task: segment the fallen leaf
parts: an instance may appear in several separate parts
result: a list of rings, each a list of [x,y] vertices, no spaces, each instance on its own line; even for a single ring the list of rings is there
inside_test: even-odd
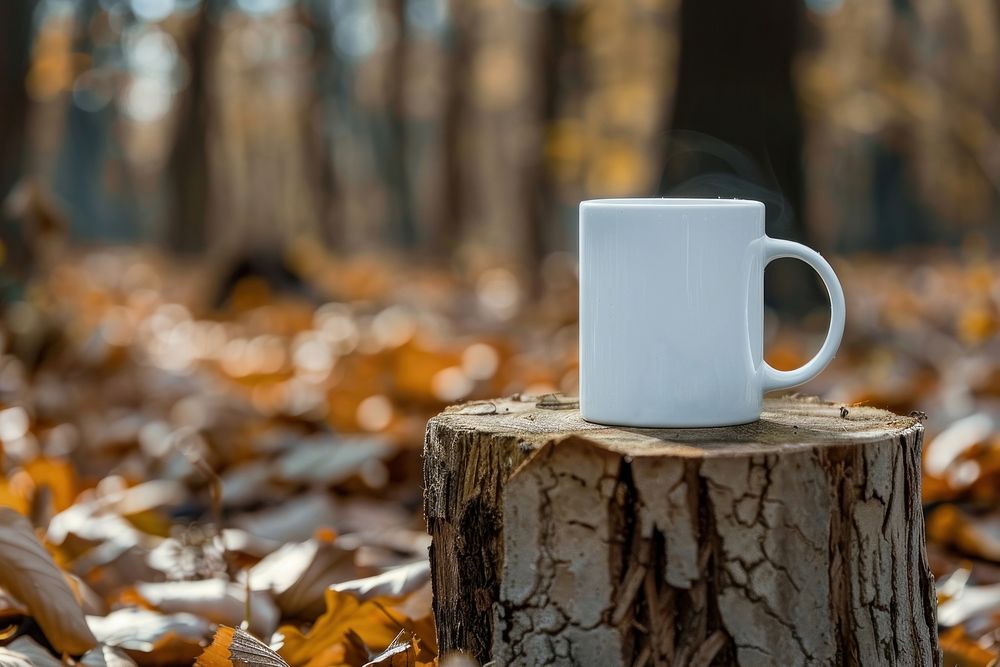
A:
[[[938,622],[941,626],[950,627],[959,625],[975,617],[1000,610],[1000,583],[981,586],[966,586],[957,594],[941,603],[938,609]]]
[[[150,553],[143,547],[138,545],[129,545],[127,539],[121,541],[111,540],[91,549],[71,564],[75,573],[82,577],[93,590],[106,597],[111,597],[123,588],[129,586],[136,581],[159,581],[165,578],[164,573],[151,567],[148,562]]]
[[[1000,658],[996,652],[987,649],[979,645],[969,637],[961,627],[953,627],[941,633],[939,640],[943,654],[943,664],[949,667],[994,667]]]
[[[133,659],[131,659],[123,649],[102,644],[100,644],[82,656],[78,662],[80,666],[91,667],[135,667],[136,663]]]
[[[218,578],[194,581],[173,581],[154,583],[140,582],[132,589],[133,593],[125,592],[124,599],[133,601],[133,594],[143,602],[167,614],[181,612],[195,614],[215,623],[236,626],[244,621],[247,609],[246,592],[243,586]],[[278,624],[280,613],[269,592],[259,590],[250,592],[250,631],[263,636],[270,636]]]
[[[386,440],[375,438],[354,438],[342,440],[325,437],[305,441],[288,452],[277,461],[278,477],[287,482],[310,484],[334,485],[346,480],[357,473],[369,462],[378,460],[393,452],[394,448]]]
[[[362,600],[367,600],[376,597],[401,597],[418,589],[430,580],[430,563],[425,559],[420,561],[397,567],[378,575],[335,584],[330,588],[341,593],[350,593]]]
[[[387,647],[405,625],[406,619],[400,614],[392,612],[379,600],[361,601],[353,595],[328,589],[326,593],[326,610],[306,633],[293,626],[284,626],[278,630],[284,636],[284,642],[278,652],[292,667],[326,667],[340,663],[344,656],[347,631],[354,631],[368,647]]]
[[[409,619],[408,627],[420,638],[421,646],[435,654],[439,653],[436,641],[436,631],[432,609],[433,592],[431,580],[429,580],[419,588],[410,593],[398,602],[392,605],[392,609]]]
[[[7,667],[9,659],[11,667],[22,665],[18,660],[24,660],[25,664],[35,667],[63,667],[62,661],[53,655],[46,649],[29,637],[22,636],[9,643],[4,649],[5,653],[0,655],[0,665]],[[11,655],[5,655],[8,650]]]
[[[414,667],[429,664],[425,662],[417,662],[417,647],[418,641],[412,633],[401,630],[387,648],[369,660],[363,667]]]
[[[133,608],[118,609],[107,616],[88,616],[87,621],[94,634],[101,643],[121,649],[140,665],[154,666],[180,664],[190,664],[202,651],[203,646],[211,635],[211,625],[207,620],[191,614],[183,613],[166,615],[152,610]]]
[[[8,647],[0,647],[0,667],[32,667],[32,663],[29,657]]]
[[[401,528],[395,528],[390,530],[364,531],[339,535],[337,543],[343,548],[356,551],[356,562],[360,568],[376,571],[384,571],[390,568],[409,563],[419,558],[426,557],[431,541],[426,531]]]
[[[27,515],[31,509],[32,499],[34,492],[34,488],[33,483],[25,472],[22,476],[26,481],[26,483],[21,482],[17,479],[0,479],[0,506],[12,508],[19,513]]]
[[[84,581],[77,575],[70,573],[65,573],[65,576],[71,588],[85,615],[105,615],[108,611],[108,607],[103,598],[99,595]]]
[[[60,512],[71,506],[78,492],[78,481],[74,468],[69,461],[57,458],[39,457],[25,464],[25,470],[35,483],[37,489],[46,488],[51,495],[52,505],[56,512]]]
[[[20,601],[3,589],[0,589],[0,625],[2,625],[7,619],[29,615],[28,608]]]
[[[160,479],[141,483],[104,496],[102,500],[106,509],[126,517],[171,507],[181,504],[187,496],[187,491],[184,485],[174,480]]]
[[[181,504],[187,496],[187,489],[176,480],[161,479],[141,483],[102,498],[103,504],[107,510],[119,515],[144,533],[164,537],[170,535],[170,521],[164,510]]]
[[[52,558],[37,539],[28,520],[9,508],[0,508],[0,585],[25,604],[51,644],[57,649],[70,655],[81,655],[97,643],[88,626],[83,612],[63,574],[57,567]]]
[[[324,492],[316,492],[294,498],[276,507],[249,514],[244,514],[234,518],[232,524],[255,536],[283,543],[307,540],[317,528],[324,526],[335,527],[338,516],[338,510],[330,496]]]
[[[242,630],[226,626],[220,626],[216,632],[211,645],[197,659],[194,667],[289,667],[287,663],[272,649],[255,637]]]
[[[955,422],[926,445],[924,455],[924,468],[929,474],[940,477],[947,471],[948,467],[972,447],[989,437],[994,428],[994,421],[988,414],[976,413]]]
[[[930,514],[927,521],[927,536],[942,545],[954,548],[967,555],[1000,563],[1000,514],[993,513],[983,516],[968,515],[953,505],[942,505]]]
[[[233,528],[226,528],[221,531],[220,541],[227,552],[237,552],[251,556],[256,560],[263,558],[281,546],[282,542],[254,535],[244,530]]]
[[[91,497],[86,499],[82,499],[53,517],[49,523],[46,535],[47,542],[59,547],[71,557],[76,557],[93,548],[111,541],[126,546],[131,546],[139,542],[140,534],[133,525],[116,513],[108,510],[100,499]]]
[[[221,503],[224,508],[239,508],[257,503],[263,494],[269,497],[273,495],[276,487],[270,483],[273,473],[273,464],[267,460],[260,459],[242,463],[232,466],[220,475],[221,483]]]
[[[337,504],[337,520],[333,526],[342,534],[373,532],[391,533],[412,526],[412,516],[397,503],[362,497],[356,497],[343,500]]]
[[[304,542],[288,544],[275,551],[249,570],[247,575],[253,590],[270,590],[285,617],[313,619],[323,613],[325,589],[333,583],[357,576],[358,569],[354,562],[355,550],[343,549],[334,542],[312,539]]]

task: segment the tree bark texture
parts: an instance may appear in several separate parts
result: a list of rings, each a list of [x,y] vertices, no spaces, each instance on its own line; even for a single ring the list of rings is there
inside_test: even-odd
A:
[[[429,422],[425,446],[425,510],[430,533],[435,615],[442,652],[461,650],[499,665],[664,665],[694,667],[714,665],[939,665],[934,580],[927,566],[920,489],[921,426],[916,420],[869,407],[842,408],[815,399],[789,398],[767,400],[761,421],[737,427],[670,430],[607,427],[583,421],[574,399],[550,395],[539,399],[519,397],[454,406]]]

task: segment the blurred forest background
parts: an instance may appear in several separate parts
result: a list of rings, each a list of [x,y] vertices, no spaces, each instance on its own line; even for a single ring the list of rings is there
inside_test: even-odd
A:
[[[1000,157],[997,129],[998,10],[995,3],[973,0],[781,1],[754,8],[719,0],[681,5],[678,0],[363,0],[19,0],[0,7],[3,32],[0,188],[5,194],[23,178],[68,216],[73,240],[120,243],[142,241],[185,252],[224,254],[308,240],[344,253],[389,248],[438,257],[477,247],[532,267],[550,251],[574,248],[576,205],[583,198],[697,192],[754,196],[771,205],[769,233],[806,238],[828,251],[886,250],[919,243],[957,242],[975,232],[996,238]]]
[[[295,667],[433,662],[436,649],[430,611],[419,453],[427,419],[450,403],[520,393],[524,398],[577,390],[576,215],[582,198],[665,195],[743,196],[766,202],[768,234],[807,242],[830,257],[848,296],[848,325],[840,356],[804,390],[842,404],[886,407],[925,421],[924,498],[946,664],[994,666],[1000,655],[1000,114],[1000,3],[984,0],[189,0],[0,0],[0,562],[0,657],[31,654],[34,665],[65,652],[104,651],[105,664],[190,664],[211,641],[233,642],[218,626],[244,626]],[[801,265],[778,261],[767,273],[766,355],[781,369],[802,365],[820,345],[827,322],[825,297]],[[65,575],[75,592],[30,594],[33,575],[6,560],[14,546]]]

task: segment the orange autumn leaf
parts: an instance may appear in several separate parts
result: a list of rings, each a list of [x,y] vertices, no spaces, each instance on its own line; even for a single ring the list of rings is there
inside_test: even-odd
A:
[[[375,598],[361,602],[353,595],[328,589],[325,596],[326,610],[317,620],[310,630],[304,633],[292,626],[285,626],[279,629],[285,639],[279,653],[292,667],[327,667],[344,664],[348,632],[352,631],[369,647],[381,648],[389,646],[408,621],[403,615],[390,609],[393,600],[386,598]]]
[[[420,648],[420,640],[414,633],[401,630],[391,644],[383,651],[369,660],[363,667],[429,667],[434,664],[432,656],[423,655]]]
[[[957,325],[958,338],[969,345],[978,345],[995,335],[1000,327],[995,309],[989,306],[975,305],[967,308],[961,312]]]
[[[34,482],[37,489],[47,489],[51,496],[53,509],[57,512],[61,512],[72,505],[79,490],[77,476],[71,463],[67,460],[47,457],[42,457],[25,464],[25,470]]]
[[[272,649],[255,637],[242,630],[226,626],[220,626],[216,632],[211,645],[200,655],[195,663],[195,667],[240,667],[244,666],[263,667],[289,667],[287,663]]]
[[[940,637],[940,644],[944,657],[943,664],[958,667],[995,667],[1000,657],[995,651],[982,647],[966,634],[962,627],[954,627],[942,633]]]
[[[23,479],[18,479],[17,473],[10,479],[0,479],[0,507],[8,507],[23,515],[28,515],[31,505],[31,499],[34,490],[33,485],[27,475],[22,472],[19,474],[27,480],[27,484],[23,483]]]
[[[0,508],[0,585],[27,606],[32,616],[41,627],[46,637],[55,648],[70,655],[80,655],[94,646],[97,641],[89,628],[79,603],[66,579],[36,537],[28,520],[9,508]]]

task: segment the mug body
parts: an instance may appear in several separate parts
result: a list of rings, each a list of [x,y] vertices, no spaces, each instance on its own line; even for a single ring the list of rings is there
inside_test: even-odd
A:
[[[640,427],[693,427],[741,424],[759,419],[762,402],[764,204],[755,201],[716,199],[608,199],[582,202],[580,209],[580,394],[582,417],[593,422]]]

